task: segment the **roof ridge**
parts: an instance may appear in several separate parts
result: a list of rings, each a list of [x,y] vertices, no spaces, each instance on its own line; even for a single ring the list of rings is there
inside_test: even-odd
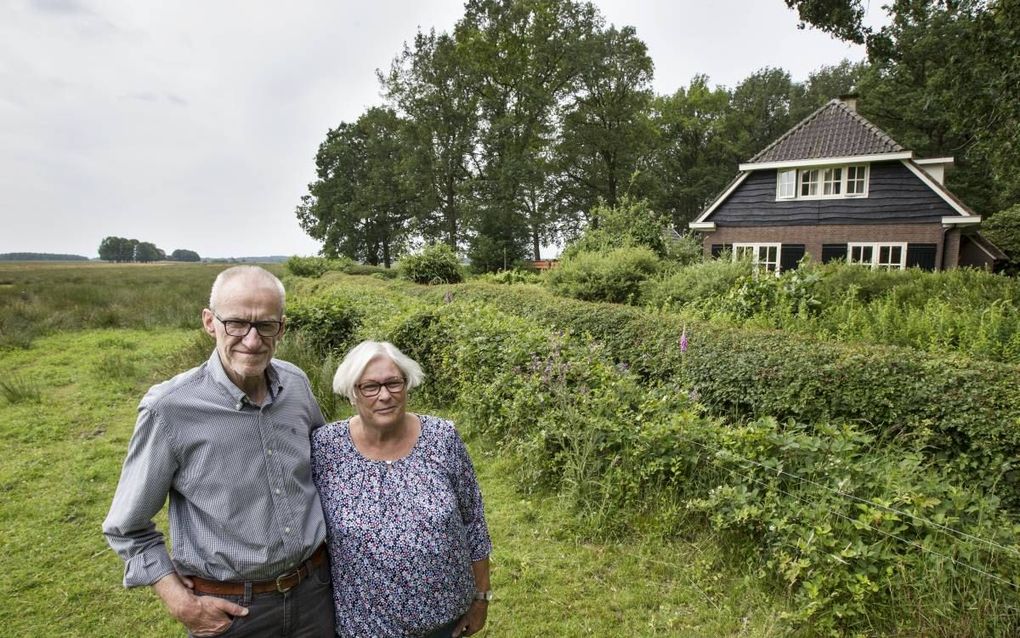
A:
[[[837,106],[854,118],[881,139],[894,147],[893,151],[902,151],[906,149],[883,130],[855,110],[850,109],[846,103],[834,97],[830,102],[835,102]]]
[[[807,116],[770,144],[749,159],[747,163],[753,163],[756,159],[765,154],[796,132],[803,128],[816,117],[835,103],[840,103],[839,99],[833,98]]]

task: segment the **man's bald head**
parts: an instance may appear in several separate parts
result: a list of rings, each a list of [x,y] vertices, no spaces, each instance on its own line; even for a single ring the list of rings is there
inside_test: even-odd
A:
[[[219,273],[212,286],[209,302],[209,309],[215,312],[220,301],[224,290],[233,287],[235,283],[243,284],[252,289],[263,288],[271,288],[277,293],[280,301],[280,311],[283,312],[285,307],[285,290],[283,284],[275,275],[260,267],[256,266],[244,265],[229,268]]]

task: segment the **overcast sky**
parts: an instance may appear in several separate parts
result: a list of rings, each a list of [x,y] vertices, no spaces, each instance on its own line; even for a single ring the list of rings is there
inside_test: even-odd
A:
[[[329,128],[357,118],[367,107],[382,103],[374,70],[386,67],[418,29],[450,30],[462,14],[463,0],[295,0],[286,3],[257,0],[3,0],[0,4],[0,252],[65,252],[95,257],[101,238],[112,234],[152,242],[164,250],[191,249],[206,257],[315,254],[321,246],[301,231],[293,210],[314,176],[314,154]],[[655,92],[670,94],[701,72],[714,83],[732,87],[762,66],[782,67],[800,82],[819,66],[864,58],[864,51],[813,29],[797,30],[797,15],[778,0],[594,0],[609,23],[635,26],[655,64]],[[882,18],[875,1],[870,19]]]

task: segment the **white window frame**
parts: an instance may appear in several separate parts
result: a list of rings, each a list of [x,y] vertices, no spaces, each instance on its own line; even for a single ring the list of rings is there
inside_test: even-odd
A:
[[[797,199],[815,199],[820,198],[819,192],[821,181],[821,169],[817,168],[808,168],[798,170],[798,180]],[[810,191],[809,194],[804,194],[805,186]],[[807,177],[813,177],[813,180],[808,180]]]
[[[843,192],[842,188],[845,178],[846,173],[843,166],[836,166],[821,169],[821,195],[824,197],[841,197]]]
[[[847,262],[851,264],[865,265],[873,269],[883,268],[886,269],[897,269],[902,270],[906,268],[907,242],[849,242],[847,246]],[[881,262],[880,255],[882,248],[900,248],[900,258],[899,262]],[[869,246],[872,250],[872,254],[870,260],[866,262],[858,260],[854,260],[853,256],[854,248],[865,248]]]
[[[794,199],[797,197],[798,187],[798,171],[795,169],[789,169],[787,170],[779,170],[777,173],[777,183],[776,200]],[[788,193],[784,195],[784,187],[789,187]],[[784,181],[784,177],[790,178]]]
[[[870,164],[846,164],[823,166],[810,166],[801,168],[777,170],[776,187],[776,200],[807,200],[853,198],[867,198],[869,193]],[[859,183],[860,179],[850,180],[849,173],[851,168],[856,170],[863,169],[863,192],[848,193],[848,187],[851,181]],[[784,177],[788,178],[790,174],[794,175],[794,187],[792,195],[783,195],[783,188],[788,182],[784,183]],[[837,170],[839,174],[838,180],[832,177]],[[803,194],[805,186],[809,189],[810,194]],[[812,176],[815,180],[808,180]],[[826,193],[826,187],[830,192]]]
[[[736,243],[732,244],[732,257],[733,261],[739,261],[744,250],[750,250],[752,255],[752,263],[756,268],[760,268],[774,272],[778,274],[780,269],[781,259],[782,244],[778,242],[758,242],[754,243]],[[771,248],[775,248],[775,258],[774,263],[767,258],[767,251]],[[763,248],[766,252],[766,259],[762,259],[761,251]]]
[[[845,167],[844,176],[844,190],[843,188],[844,197],[855,198],[865,198],[868,196],[870,171],[870,164],[850,164]],[[849,190],[850,183],[853,181],[860,181],[863,180],[863,188],[861,192],[850,193]],[[849,176],[850,169],[863,169],[863,178],[859,179],[851,180]]]

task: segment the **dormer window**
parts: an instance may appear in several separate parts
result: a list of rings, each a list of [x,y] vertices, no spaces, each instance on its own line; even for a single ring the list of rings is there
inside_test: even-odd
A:
[[[811,168],[777,170],[777,178],[776,199],[822,199],[867,196],[868,168],[867,164]]]

